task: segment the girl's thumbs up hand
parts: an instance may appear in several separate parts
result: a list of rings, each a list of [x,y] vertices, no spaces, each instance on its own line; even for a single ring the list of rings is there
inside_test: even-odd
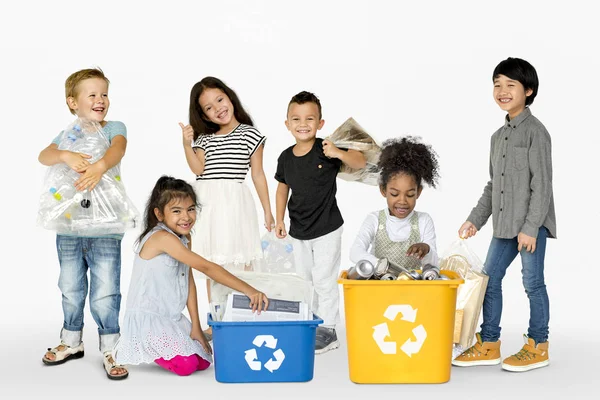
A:
[[[191,146],[191,144],[194,139],[194,133],[193,128],[189,125],[185,125],[179,121],[179,125],[182,129],[183,141],[184,146]]]

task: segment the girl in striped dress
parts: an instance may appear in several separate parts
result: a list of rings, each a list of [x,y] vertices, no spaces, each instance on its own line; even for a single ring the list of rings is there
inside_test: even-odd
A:
[[[244,181],[249,170],[264,213],[264,226],[269,231],[275,226],[271,209],[267,184],[263,168],[263,150],[265,138],[253,125],[252,119],[244,109],[236,93],[219,79],[212,77],[206,77],[192,87],[190,98],[189,125],[179,124],[182,130],[185,155],[189,167],[196,176],[195,188],[202,211],[199,216],[193,239],[193,251],[230,271],[241,270],[253,270],[253,262],[263,257],[262,253],[255,202],[249,189]],[[210,299],[210,280],[206,284]]]

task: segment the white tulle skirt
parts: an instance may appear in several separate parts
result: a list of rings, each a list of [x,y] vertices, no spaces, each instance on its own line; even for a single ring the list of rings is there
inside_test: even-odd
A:
[[[192,250],[203,257],[232,271],[239,270],[252,270],[254,262],[262,258],[262,253],[257,213],[254,200],[248,186],[243,182],[238,182],[231,180],[220,179],[216,180],[199,180],[195,182],[194,186],[201,208],[192,235]]]

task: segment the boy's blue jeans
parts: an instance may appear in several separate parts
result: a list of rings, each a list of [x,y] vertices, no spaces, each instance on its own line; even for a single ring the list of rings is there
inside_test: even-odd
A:
[[[490,276],[483,304],[483,322],[481,326],[481,337],[484,342],[496,342],[500,337],[500,322],[502,311],[502,281],[507,269],[518,254],[518,242],[516,237],[512,239],[492,238],[485,263],[485,272]],[[539,230],[536,242],[536,248],[534,253],[527,252],[523,247],[521,253],[523,283],[530,305],[530,315],[528,336],[534,339],[536,343],[543,343],[547,341],[549,332],[549,300],[544,279],[544,260],[548,230],[542,226]]]
[[[81,343],[83,326],[85,301],[88,290],[88,280],[87,271],[90,271],[89,287],[90,309],[93,317],[97,324],[100,337],[100,352],[111,351],[119,337],[119,315],[121,299],[120,288],[121,253],[121,240],[112,238],[91,238],[57,235],[56,243],[60,265],[60,273],[58,285],[62,293],[62,304],[64,316],[64,323],[61,332],[61,340],[73,348]]]

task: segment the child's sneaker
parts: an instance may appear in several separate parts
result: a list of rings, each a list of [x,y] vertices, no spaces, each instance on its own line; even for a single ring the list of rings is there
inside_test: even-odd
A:
[[[315,354],[321,354],[331,350],[339,348],[339,343],[335,329],[323,327],[316,327],[316,335]]]
[[[543,343],[539,343],[536,345],[534,340],[526,335],[524,335],[525,344],[519,352],[505,359],[502,364],[503,369],[514,372],[523,372],[538,368],[544,367],[549,365],[549,357],[548,350],[549,344],[547,341]]]
[[[501,363],[500,347],[501,341],[499,340],[495,342],[483,342],[479,333],[476,333],[477,342],[452,361],[452,364],[456,366],[466,367],[471,366],[492,365],[496,365]]]

